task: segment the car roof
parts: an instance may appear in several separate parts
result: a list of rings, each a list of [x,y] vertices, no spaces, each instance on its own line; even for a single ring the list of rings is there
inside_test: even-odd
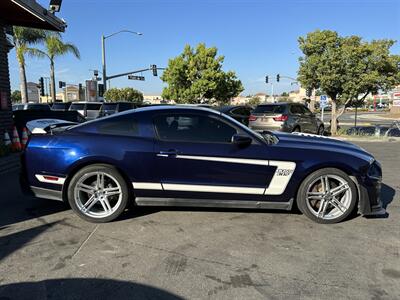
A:
[[[226,105],[224,106],[216,107],[215,109],[219,111],[228,111],[235,108],[251,108],[251,107],[244,105]]]
[[[75,101],[71,103],[74,104],[103,104],[103,102],[97,101],[89,101],[91,102],[87,101]]]
[[[135,109],[136,113],[144,111],[170,111],[174,110],[191,111],[202,111],[215,113],[219,114],[220,113],[212,109],[205,107],[194,106],[178,105],[160,105],[156,106],[148,106]]]
[[[298,104],[302,104],[300,103],[284,102],[279,102],[275,103],[263,103],[256,106],[262,106],[277,105],[283,105]]]

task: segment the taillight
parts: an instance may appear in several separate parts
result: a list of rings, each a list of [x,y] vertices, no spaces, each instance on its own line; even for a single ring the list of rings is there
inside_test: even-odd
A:
[[[249,120],[250,121],[254,121],[258,118],[256,116],[252,115],[250,115]]]
[[[272,118],[275,120],[273,121],[284,121],[288,120],[288,115],[282,115],[280,116]]]

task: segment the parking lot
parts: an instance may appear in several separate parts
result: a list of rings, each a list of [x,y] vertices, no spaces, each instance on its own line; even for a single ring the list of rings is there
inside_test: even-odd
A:
[[[382,164],[384,174],[382,196],[388,215],[377,218],[356,217],[336,225],[320,225],[295,212],[255,210],[147,208],[132,209],[124,214],[122,219],[111,223],[97,225],[83,221],[59,202],[30,198],[22,195],[19,189],[17,172],[2,175],[0,179],[0,299],[57,299],[61,297],[93,299],[177,299],[181,298],[200,299],[344,299],[400,299],[400,179],[399,142],[364,142],[358,144],[375,155]]]

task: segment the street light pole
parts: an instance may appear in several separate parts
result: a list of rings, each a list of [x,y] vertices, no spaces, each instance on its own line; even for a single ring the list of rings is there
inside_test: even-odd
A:
[[[123,32],[138,35],[140,36],[143,35],[142,33],[129,30],[121,30],[119,31],[106,36],[102,35],[101,39],[102,53],[102,67],[103,79],[104,93],[107,89],[107,82],[106,65],[105,43],[105,40],[108,38]]]
[[[103,81],[104,91],[108,90],[107,89],[107,84],[106,67],[105,49],[105,37],[106,36],[102,35],[102,65]]]

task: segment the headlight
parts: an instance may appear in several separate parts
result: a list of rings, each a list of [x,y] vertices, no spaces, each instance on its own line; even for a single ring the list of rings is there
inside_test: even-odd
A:
[[[380,164],[376,161],[374,161],[370,166],[367,173],[368,177],[379,180],[383,179],[382,178],[382,170]]]

